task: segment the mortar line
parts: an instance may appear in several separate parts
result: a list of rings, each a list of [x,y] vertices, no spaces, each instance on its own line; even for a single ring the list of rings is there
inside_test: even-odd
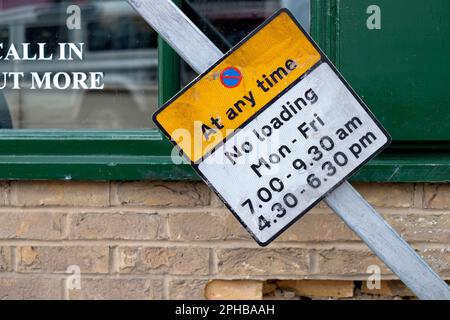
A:
[[[170,208],[164,207],[147,207],[143,206],[123,207],[119,206],[103,207],[89,207],[57,206],[31,207],[9,206],[0,207],[0,214],[13,213],[65,213],[69,214],[88,213],[97,214],[108,213],[112,214],[117,213],[132,214],[168,214],[211,213],[216,213],[231,214],[227,208],[201,207],[187,207],[189,208],[177,207]],[[419,214],[429,214],[450,215],[450,211],[447,209],[425,208],[407,207],[376,207],[381,213],[390,215],[394,214],[398,215]],[[331,210],[324,208],[315,208],[308,214],[313,214],[334,215]]]
[[[65,278],[60,279],[60,284],[62,292],[61,291],[61,296],[63,300],[70,300],[70,296],[69,291],[67,285],[67,278]]]
[[[277,250],[276,249],[294,248],[303,249],[328,249],[336,247],[340,249],[347,249],[351,250],[368,249],[366,245],[361,241],[357,240],[352,241],[308,242],[288,241],[276,242],[265,248],[261,248],[251,240],[233,240],[225,241],[221,240],[207,241],[169,241],[165,240],[161,241],[153,240],[120,240],[104,239],[82,240],[51,240],[53,241],[44,240],[16,239],[18,240],[0,240],[0,246],[15,246],[70,247],[84,246],[89,247],[108,247],[113,246],[136,247],[175,248],[188,248],[193,246],[201,248],[236,249]],[[425,241],[409,241],[410,244],[419,248],[428,249],[448,249],[448,242],[436,242],[432,243]]]
[[[218,268],[218,260],[217,253],[215,249],[216,248],[211,248],[210,251],[210,273],[211,275],[215,275],[219,273]]]
[[[17,263],[16,252],[17,248],[16,246],[12,246],[11,248],[10,246],[10,256],[12,267],[13,272],[17,272]]]
[[[109,268],[109,273],[112,275],[117,274],[119,271],[119,262],[118,257],[117,246],[110,246],[109,249],[109,262],[108,260]]]
[[[186,275],[176,274],[172,275],[156,274],[122,274],[118,275],[100,274],[86,274],[83,274],[83,280],[101,280],[105,279],[110,280],[163,280],[164,276],[168,276],[172,280],[204,280],[208,281],[213,280],[256,280],[260,281],[275,280],[346,280],[350,281],[365,280],[369,274],[360,273],[354,274],[305,274],[274,274],[260,275],[230,274],[204,275]],[[67,278],[67,274],[61,273],[19,273],[7,272],[0,274],[0,279],[29,279],[33,278],[38,279],[57,279],[64,280]],[[393,274],[385,273],[381,275],[383,280],[400,280]],[[441,273],[441,276],[448,282],[450,282],[450,272]]]
[[[170,275],[165,274],[163,278],[163,299],[165,300],[169,300],[170,298]]]

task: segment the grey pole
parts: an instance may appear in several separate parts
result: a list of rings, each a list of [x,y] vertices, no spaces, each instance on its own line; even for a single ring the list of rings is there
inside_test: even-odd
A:
[[[325,200],[328,205],[369,247],[420,299],[435,300],[441,299],[450,300],[450,288],[401,237],[383,218],[379,213],[375,211],[348,182],[345,182],[327,196]],[[201,73],[206,70],[221,58],[223,54],[184,14],[171,0],[127,0],[137,11],[196,72]]]

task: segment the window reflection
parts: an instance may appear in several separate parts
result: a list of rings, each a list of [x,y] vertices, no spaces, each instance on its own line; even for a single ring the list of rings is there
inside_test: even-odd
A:
[[[157,34],[150,31],[146,23],[138,17],[124,17],[112,25],[99,22],[91,22],[88,26],[88,42],[90,51],[127,50],[150,49],[155,49],[157,46]]]
[[[69,39],[68,38],[68,32],[67,28],[56,25],[48,25],[44,26],[25,26],[25,42],[30,44],[30,57],[39,54],[39,48],[38,43],[47,43],[46,49],[47,48],[46,52],[49,54],[57,54],[58,43],[67,43]]]
[[[9,29],[6,27],[0,27],[0,43],[8,44],[9,42]],[[4,55],[5,54],[7,49],[5,48],[0,48],[0,55]]]
[[[23,82],[30,84],[30,71],[42,74],[46,72],[104,72],[104,89],[100,91],[88,90],[11,90],[11,83],[1,92],[6,98],[6,107],[0,98],[0,109],[10,112],[14,129],[101,129],[152,128],[151,115],[158,107],[157,90],[157,35],[137,14],[126,1],[118,0],[94,1],[74,1],[30,0],[12,1],[2,0],[0,4],[0,42],[5,45],[1,53],[5,54],[9,45],[13,44],[21,51],[22,43],[30,43],[30,57],[39,52],[38,43],[46,43],[46,53],[56,53],[59,43],[84,43],[84,60],[58,61],[56,56],[52,61],[0,61],[0,72],[24,72],[26,76]],[[76,4],[81,10],[81,30],[69,30],[66,24],[68,16],[67,7]],[[5,118],[5,113],[0,111],[0,116]]]

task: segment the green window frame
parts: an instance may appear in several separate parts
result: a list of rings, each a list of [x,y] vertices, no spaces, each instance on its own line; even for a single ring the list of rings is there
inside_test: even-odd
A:
[[[401,127],[402,133],[398,141],[394,138],[392,145],[378,157],[372,161],[354,176],[352,180],[384,182],[450,182],[450,140],[442,139],[438,141],[428,141],[425,136],[422,141],[417,141],[420,137],[413,134],[412,127],[420,125],[412,114],[412,121],[410,125]],[[337,0],[311,0],[311,32],[313,37],[340,70],[341,66],[343,73],[352,61],[352,57],[348,57],[345,62],[341,53],[345,51],[341,44],[350,37],[347,32],[352,29],[351,35],[363,31],[358,25],[365,22],[365,18],[360,13],[365,13],[366,6],[373,3],[369,1],[356,1],[358,5],[354,8],[359,14],[355,16],[355,11],[349,11],[352,6],[350,1],[345,2]],[[392,15],[394,11],[382,11],[384,18],[386,14],[390,20],[383,20],[385,25],[396,21]],[[443,110],[444,106],[440,104],[437,113],[445,117]],[[422,20],[432,24],[433,17],[429,15]],[[380,1],[379,5],[386,10],[386,2],[392,3],[388,1]],[[398,16],[398,22],[400,26],[404,17]],[[438,11],[440,7],[436,6],[429,12]],[[358,54],[358,50],[353,50],[352,54]],[[439,48],[443,50],[449,45]],[[351,47],[346,52],[352,51]],[[405,23],[411,23],[409,19]],[[421,108],[427,108],[424,104]],[[411,136],[416,138],[407,138]]]
[[[172,144],[157,130],[86,131],[73,131],[51,130],[42,131],[30,130],[1,130],[0,135],[0,180],[121,180],[125,181],[140,180],[200,180],[188,164],[175,165],[171,160]],[[405,142],[395,142],[382,154],[362,168],[351,180],[365,182],[450,182],[450,141],[437,143]],[[161,105],[180,90],[180,57],[160,38],[158,42],[159,60],[159,101]],[[331,21],[314,19],[313,14],[312,27],[312,35],[327,52],[333,50],[322,29],[331,27]],[[322,9],[313,5],[313,11]]]

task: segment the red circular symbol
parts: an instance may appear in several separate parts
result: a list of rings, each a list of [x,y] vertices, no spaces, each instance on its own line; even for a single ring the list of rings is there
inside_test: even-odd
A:
[[[235,67],[229,67],[225,69],[221,73],[220,77],[221,83],[227,88],[234,88],[238,86],[239,86],[242,81],[243,77],[241,72],[240,71],[240,70]]]

